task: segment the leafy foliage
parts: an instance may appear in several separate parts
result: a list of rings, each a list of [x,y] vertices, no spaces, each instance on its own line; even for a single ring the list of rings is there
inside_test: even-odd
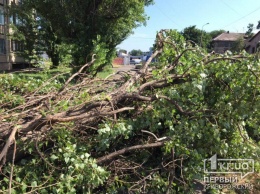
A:
[[[245,34],[249,37],[252,37],[253,35],[254,24],[250,23],[249,23],[247,27],[248,29]]]
[[[225,30],[216,30],[209,32],[209,33],[212,38],[213,39],[217,37],[219,35],[225,32]]]
[[[231,49],[232,52],[241,52],[245,47],[245,42],[244,38],[241,37],[233,43]]]
[[[76,121],[64,123],[57,123],[50,125],[50,133],[34,143],[18,144],[29,155],[14,166],[14,180],[12,184],[13,192],[22,193],[28,192],[49,193],[162,193],[193,193],[194,179],[203,180],[203,160],[215,154],[223,158],[251,158],[255,160],[255,171],[259,172],[260,139],[259,116],[260,103],[259,74],[260,61],[257,55],[248,55],[245,51],[236,56],[229,52],[222,55],[209,54],[204,50],[188,41],[179,33],[173,30],[169,30],[162,33],[162,45],[157,39],[157,49],[163,49],[158,58],[158,62],[156,68],[142,80],[136,82],[128,93],[134,92],[136,98],[123,98],[117,106],[135,106],[133,110],[112,115],[115,117],[104,116],[102,120],[97,120],[94,126],[88,126],[87,122],[80,123]],[[164,146],[147,149],[137,149],[114,158],[110,162],[101,163],[99,158],[111,153],[138,145],[148,145],[159,140],[161,137],[166,139]],[[50,101],[52,110],[58,107],[66,111],[68,104],[81,105],[85,102],[89,103],[95,99],[89,97],[88,89],[93,87],[92,83],[88,88],[80,88],[76,96],[67,102],[63,101],[59,104],[55,104]],[[11,165],[3,167],[3,175],[0,181],[2,191],[7,190]],[[104,103],[113,103],[104,92],[94,96]],[[105,58],[105,54],[98,57],[97,64],[92,67],[96,69]],[[97,44],[96,51],[100,51],[102,44]],[[147,88],[141,91],[141,86]],[[143,95],[138,101],[138,95]]]
[[[139,48],[138,50],[134,49],[130,51],[130,54],[134,56],[138,56],[143,54],[143,53]]]
[[[68,1],[36,0],[23,0],[21,6],[16,7],[20,10],[20,17],[26,14],[30,16],[32,12],[29,11],[33,10],[37,15],[37,20],[38,26],[27,31],[31,31],[35,30],[40,32],[36,34],[43,48],[47,53],[56,67],[60,61],[60,52],[65,52],[60,50],[59,51],[60,45],[70,45],[72,48],[68,54],[72,56],[72,62],[74,66],[81,66],[91,59],[92,52],[94,54],[96,45],[94,43],[99,36],[99,41],[102,46],[106,50],[105,55],[105,61],[100,64],[99,70],[103,68],[105,65],[110,63],[115,54],[115,47],[131,34],[132,29],[144,24],[147,18],[147,17],[144,13],[144,7],[153,3],[153,0],[140,0],[136,1],[116,0],[101,0],[97,1],[87,0]],[[27,34],[21,31],[18,31],[26,38],[27,38]],[[28,25],[24,25],[27,29],[32,23],[31,21]]]
[[[39,156],[33,159],[23,159],[18,165],[23,168],[16,168],[14,173],[20,176],[15,177],[15,182],[21,186],[13,189],[13,193],[23,193],[36,191],[42,193],[75,193],[77,192],[86,193],[104,183],[109,174],[102,168],[96,165],[95,160],[91,158],[86,146],[77,142],[77,138],[72,136],[70,132],[66,129],[61,128],[52,133],[49,138],[57,139],[57,142],[50,142],[54,144],[54,148],[51,149],[52,153],[46,158],[42,158]],[[38,142],[36,145],[29,145],[27,149],[32,154],[38,154],[37,150],[49,145]],[[8,183],[9,180],[4,179],[1,183],[3,192],[6,188],[4,185]],[[4,173],[10,173],[10,166],[6,168]],[[35,169],[35,171],[31,171],[31,169]]]
[[[8,10],[9,12],[11,22],[9,27],[13,30],[9,34],[11,38],[16,44],[20,44],[20,48],[14,48],[17,54],[21,56],[29,63],[35,63],[39,60],[39,56],[43,50],[42,50],[41,46],[38,41],[38,36],[39,32],[38,28],[39,24],[37,18],[36,20],[37,16],[35,13],[32,8],[25,4],[22,9],[17,5],[13,3],[12,3]]]
[[[211,36],[210,38],[209,34],[202,30],[197,29],[195,25],[193,26],[191,26],[184,29],[181,33],[185,38],[187,40],[191,41],[204,48],[206,48],[210,41],[211,41]]]
[[[224,30],[214,30],[210,32],[207,32],[199,29],[194,26],[189,26],[191,27],[187,27],[181,32],[180,32],[184,37],[187,41],[191,41],[194,43],[195,43],[203,48],[206,48],[208,52],[211,52],[213,49],[213,44],[212,39],[216,38],[219,35],[224,32],[226,31]]]
[[[57,72],[53,72],[46,70],[47,71],[38,72],[37,74],[33,73],[16,73],[4,74],[0,75],[0,86],[2,89],[0,92],[0,104],[9,108],[15,107],[21,105],[25,103],[27,96],[25,95],[31,95],[38,94],[43,95],[56,90],[60,88],[69,74],[70,69],[63,69],[63,71],[57,71],[62,74],[58,75]],[[6,111],[6,108],[2,109],[1,105],[0,112]]]

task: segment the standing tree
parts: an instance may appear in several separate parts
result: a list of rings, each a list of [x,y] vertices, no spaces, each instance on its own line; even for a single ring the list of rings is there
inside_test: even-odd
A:
[[[9,11],[10,18],[11,22],[10,23],[10,27],[12,30],[9,34],[12,40],[12,45],[18,45],[18,44],[22,45],[19,49],[14,46],[14,50],[17,54],[22,56],[28,63],[33,63],[38,60],[37,59],[42,49],[39,43],[38,39],[39,31],[38,27],[39,25],[36,14],[30,6],[24,5],[22,10],[18,5],[14,4],[11,4]]]
[[[127,54],[127,50],[123,49],[119,49],[118,53],[122,53]]]
[[[210,35],[212,39],[217,37],[219,35],[225,32],[225,30],[215,30],[210,32],[209,31],[209,35]]]
[[[57,67],[60,62],[59,46],[61,43],[61,38],[59,38],[53,30],[50,22],[43,17],[37,12],[34,9],[28,1],[23,1],[22,4],[17,4],[19,5],[13,3],[9,8],[9,13],[12,19],[11,27],[13,31],[11,35],[12,40],[21,42],[24,46],[24,51],[17,53],[24,57],[30,64],[33,60],[35,62],[39,59],[39,55],[46,52],[49,57],[52,61],[53,67]]]
[[[38,34],[39,40],[43,49],[43,51],[45,51],[51,60],[52,64],[52,67],[56,67],[59,65],[60,61],[59,45],[61,45],[61,38],[58,37],[54,31],[49,21],[47,20],[43,17],[39,16],[39,25],[38,29],[39,33]]]
[[[234,52],[240,52],[244,49],[245,45],[245,41],[243,37],[240,37],[239,39],[234,42],[231,48],[231,51]]]
[[[191,26],[184,29],[181,33],[184,37],[186,40],[191,41],[204,48],[207,48],[211,40],[211,38],[207,32],[206,34],[206,32],[196,28],[195,24],[194,26]]]
[[[250,23],[249,23],[247,27],[249,29],[246,31],[246,35],[249,37],[252,37],[253,36],[253,32],[254,24]]]
[[[128,0],[100,0],[96,1],[88,0],[66,1],[48,0],[44,1],[40,0],[24,0],[20,8],[23,9],[23,5],[31,6],[43,19],[49,22],[51,31],[55,37],[59,37],[64,43],[74,45],[74,48],[72,52],[74,65],[80,66],[88,61],[94,53],[100,58],[92,70],[97,71],[103,68],[106,64],[110,62],[115,53],[116,46],[129,36],[133,29],[141,25],[145,24],[147,17],[144,13],[144,7],[149,5],[154,2],[150,0],[126,1]]]
[[[130,51],[130,54],[134,56],[138,56],[143,54],[143,53],[139,48],[138,50],[134,49]]]

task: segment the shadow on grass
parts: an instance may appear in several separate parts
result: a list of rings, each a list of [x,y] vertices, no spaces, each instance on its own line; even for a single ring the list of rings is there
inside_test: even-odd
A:
[[[47,70],[39,68],[33,68],[29,69],[25,69],[8,71],[9,72],[3,72],[3,74],[7,74],[11,73],[15,75],[24,79],[29,78],[33,78],[43,80],[47,80],[52,78],[55,76],[57,76],[57,78],[60,83],[64,83],[71,75],[71,68],[67,68],[49,69]]]
[[[33,78],[43,80],[47,80],[53,78],[51,77],[57,76],[57,78],[60,83],[64,83],[72,74],[72,68],[71,68],[63,67],[65,68],[50,69],[36,68],[18,69],[6,71],[0,71],[0,74],[13,74],[24,79],[29,78]],[[98,73],[96,77],[103,79],[107,77],[109,75],[113,73],[113,69],[109,67],[107,67],[102,71]]]

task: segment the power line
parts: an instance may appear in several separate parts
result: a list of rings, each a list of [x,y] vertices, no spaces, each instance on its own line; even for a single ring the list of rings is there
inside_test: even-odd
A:
[[[225,2],[226,1],[221,0],[222,3],[224,4],[234,12],[238,15],[241,16],[243,15],[241,14],[236,10],[230,6],[230,5]],[[248,23],[250,22],[246,19]]]
[[[160,12],[165,16],[173,23],[179,27],[182,27],[178,24],[173,20],[166,14],[165,15],[165,11],[164,13],[155,3],[155,5]]]
[[[175,8],[172,4],[172,0],[169,0],[167,4],[167,6],[170,6],[172,10],[176,13],[176,9]]]
[[[221,0],[223,4],[224,4],[237,14],[240,16],[243,16],[239,13],[233,8],[225,2],[222,0]]]
[[[231,25],[243,19],[257,11],[260,10],[260,7],[258,7],[258,8],[254,10],[248,14],[246,14],[246,15],[231,23],[223,27],[223,28],[227,28],[226,27]]]

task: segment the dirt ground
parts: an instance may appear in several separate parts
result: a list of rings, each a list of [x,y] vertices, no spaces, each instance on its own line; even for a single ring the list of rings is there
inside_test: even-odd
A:
[[[116,65],[118,66],[114,66],[113,69],[115,72],[122,71],[126,71],[127,72],[135,69],[135,65]]]

